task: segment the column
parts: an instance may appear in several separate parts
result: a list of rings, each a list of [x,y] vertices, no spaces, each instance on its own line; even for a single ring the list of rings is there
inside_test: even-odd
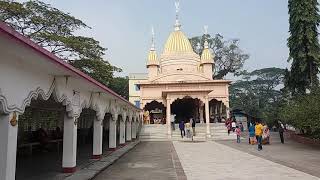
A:
[[[103,128],[102,121],[97,119],[97,118],[95,115],[93,122],[93,154],[92,158],[95,159],[100,159],[102,155],[103,132]]]
[[[136,125],[136,121],[135,121],[133,122],[132,123],[132,140],[135,140],[136,138],[136,128],[137,130]]]
[[[167,98],[166,107],[167,105],[166,110],[166,117],[167,131],[168,137],[170,140],[171,136],[171,122],[170,118],[171,112],[171,102],[169,98]]]
[[[204,123],[203,112],[203,106],[200,105],[200,122],[201,124]]]
[[[131,121],[129,121],[127,122],[126,135],[126,141],[131,141],[132,137],[130,136],[132,135],[131,132],[131,127],[132,129],[131,125]]]
[[[208,97],[205,97],[205,111],[206,125],[206,133],[208,138],[212,137],[211,136],[210,130],[210,126],[209,111],[209,104]]]
[[[230,111],[229,106],[229,102],[227,102],[226,105],[226,113],[227,119],[230,118]]]
[[[125,131],[126,127],[125,128],[125,123],[122,119],[120,122],[120,136],[119,143],[121,144],[125,144],[125,133],[126,135]]]
[[[0,113],[0,143],[1,141],[0,150],[0,179],[3,180],[15,180],[16,162],[17,138],[18,130],[18,115],[15,113],[11,113],[7,115],[1,115]]]
[[[223,110],[223,102],[221,101],[220,103],[219,114],[222,119],[223,114],[222,116]]]
[[[116,123],[118,116],[117,114],[113,115],[116,117],[111,116],[113,117],[109,120],[110,125],[109,128],[109,149],[114,150],[116,149],[116,137],[117,139],[116,134],[117,132],[116,127]]]
[[[74,117],[68,117],[66,113],[64,116],[64,124],[63,143],[63,158],[62,162],[63,172],[66,173],[72,173],[76,171],[76,165],[77,145],[77,119]]]

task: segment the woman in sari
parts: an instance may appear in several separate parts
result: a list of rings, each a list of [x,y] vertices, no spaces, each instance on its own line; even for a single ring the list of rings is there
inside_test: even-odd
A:
[[[263,130],[263,135],[262,136],[263,140],[263,144],[270,144],[270,131],[267,125],[265,123]]]

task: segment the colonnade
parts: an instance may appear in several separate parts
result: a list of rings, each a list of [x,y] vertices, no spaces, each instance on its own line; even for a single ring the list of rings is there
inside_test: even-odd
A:
[[[0,114],[0,140],[1,144],[0,151],[0,179],[6,180],[10,180],[15,179],[16,160],[17,148],[18,124],[19,115],[14,112],[7,114]],[[69,117],[66,113],[63,120],[64,127],[63,128],[63,143],[62,164],[63,172],[70,173],[75,172],[77,164],[77,118],[73,117]],[[117,129],[116,125],[118,120],[120,121],[120,145],[122,145],[129,141],[134,141],[137,137],[137,131],[140,129],[141,121],[138,117],[125,117],[121,119],[119,115],[115,114],[109,119],[103,119],[109,121],[109,149],[114,150],[117,148]],[[103,120],[99,120],[98,116],[94,116],[93,123],[93,134],[92,159],[101,159],[103,152]]]

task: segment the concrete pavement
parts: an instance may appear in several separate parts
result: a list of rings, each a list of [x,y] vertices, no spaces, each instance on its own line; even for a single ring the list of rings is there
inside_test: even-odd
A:
[[[174,148],[171,142],[141,142],[132,150],[117,161],[111,166],[99,174],[94,180],[150,180],[148,179],[157,180],[179,180],[186,179],[182,168],[178,159]]]
[[[264,180],[262,179],[271,180],[287,180],[292,179],[315,180],[319,178],[305,173],[265,159],[246,153],[224,145],[214,142],[191,143],[179,142],[174,142],[174,146],[176,150],[188,180],[226,180],[230,179],[257,180],[255,179]]]

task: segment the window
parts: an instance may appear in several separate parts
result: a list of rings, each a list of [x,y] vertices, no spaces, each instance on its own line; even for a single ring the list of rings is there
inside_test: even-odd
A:
[[[136,84],[135,85],[135,89],[136,91],[140,91],[140,86]]]
[[[134,101],[136,107],[140,108],[140,101],[138,100],[136,101]]]

